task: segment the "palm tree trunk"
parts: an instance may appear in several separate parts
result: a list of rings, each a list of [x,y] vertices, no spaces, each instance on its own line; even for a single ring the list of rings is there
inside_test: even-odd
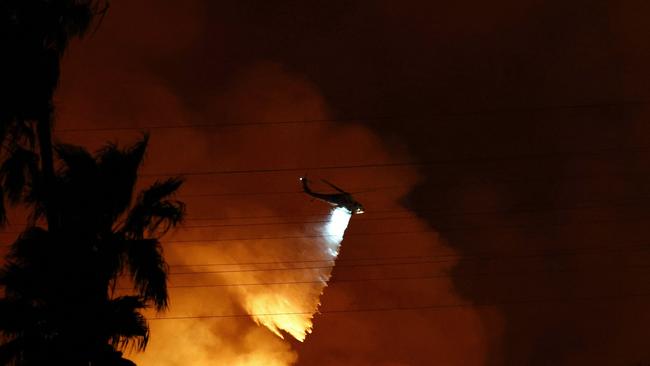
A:
[[[52,128],[52,107],[48,106],[41,114],[38,119],[36,125],[41,163],[42,173],[42,188],[43,200],[48,226],[48,230],[51,232],[55,231],[58,224],[57,219],[56,210],[52,205],[52,189],[54,181],[53,151],[51,130]]]

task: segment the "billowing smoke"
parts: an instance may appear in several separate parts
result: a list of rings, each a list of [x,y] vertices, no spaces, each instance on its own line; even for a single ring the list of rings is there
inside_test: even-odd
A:
[[[188,219],[183,228],[164,238],[165,255],[171,267],[169,312],[149,315],[175,319],[151,320],[151,339],[146,352],[128,355],[140,366],[186,366],[233,365],[237,366],[338,365],[343,364],[368,365],[422,364],[410,358],[426,353],[430,364],[483,365],[486,335],[474,309],[457,309],[452,312],[418,312],[335,313],[330,310],[460,302],[449,279],[363,282],[337,281],[351,279],[430,276],[434,269],[421,266],[348,266],[352,263],[371,263],[366,259],[454,255],[435,234],[402,236],[359,236],[387,231],[421,231],[427,228],[417,220],[382,221],[380,211],[405,211],[400,200],[420,178],[414,168],[339,170],[318,170],[328,166],[409,161],[409,147],[395,140],[383,139],[357,122],[324,122],[337,116],[310,77],[266,58],[228,65],[233,53],[225,48],[246,43],[226,41],[233,33],[205,28],[209,25],[227,23],[205,19],[207,1],[168,3],[145,0],[114,5],[94,38],[70,49],[58,97],[57,128],[110,128],[103,131],[57,134],[59,140],[96,148],[107,141],[130,142],[138,135],[134,130],[109,130],[116,126],[138,127],[189,124],[214,125],[254,122],[323,121],[316,123],[289,123],[238,127],[153,129],[145,172],[158,173],[300,168],[298,172],[220,175],[189,175],[179,198],[188,204]],[[342,236],[350,216],[339,210],[328,213],[325,203],[309,201],[296,181],[303,167],[342,186],[366,206],[367,212],[348,229],[345,248],[340,250]],[[208,44],[221,61],[206,56],[199,44]],[[432,343],[444,350],[464,350],[460,352],[429,352]],[[453,268],[451,262],[435,267],[435,273]],[[197,66],[194,52],[209,64]],[[391,190],[373,190],[379,187],[399,187]],[[265,314],[300,313],[287,315],[261,316]]]
[[[318,224],[313,235],[304,231],[288,232],[295,241],[258,241],[224,242],[222,247],[216,250],[196,237],[197,242],[167,247],[167,252],[173,263],[170,287],[172,294],[172,311],[162,317],[179,317],[184,319],[164,319],[152,321],[154,338],[147,353],[131,355],[141,365],[176,365],[182,358],[193,357],[186,364],[200,366],[212,359],[235,365],[292,365],[298,358],[285,338],[287,334],[301,342],[312,332],[314,315],[318,310],[321,296],[331,276],[351,214],[344,208],[333,208],[323,223]],[[193,238],[182,230],[174,238]],[[218,315],[216,319],[201,317],[204,315]],[[291,255],[299,260],[287,262]],[[197,262],[207,266],[196,266]],[[246,258],[237,261],[232,258]]]
[[[396,282],[392,281],[346,282],[335,279],[429,276],[432,271],[422,266],[370,266],[358,259],[443,255],[451,255],[435,236],[358,236],[386,231],[423,231],[416,220],[381,220],[381,211],[404,211],[399,199],[419,180],[415,169],[321,170],[317,167],[410,160],[402,146],[388,146],[372,132],[357,124],[320,123],[236,128],[154,130],[144,171],[156,173],[218,171],[301,167],[296,173],[189,175],[179,198],[188,204],[188,220],[182,228],[164,238],[165,255],[171,267],[169,312],[149,315],[176,319],[151,320],[151,339],[146,352],[127,355],[140,366],[204,366],[216,364],[247,366],[329,365],[334,364],[383,364],[379,360],[405,359],[434,340],[443,347],[484,350],[483,330],[474,310],[420,313],[343,313],[331,314],[331,310],[365,307],[391,307],[396,300],[409,305],[459,302],[450,280]],[[201,122],[203,114],[208,121],[261,122],[328,119],[330,114],[323,98],[311,83],[275,63],[254,64],[234,77],[224,92],[211,98],[202,112],[185,108],[181,100],[159,80],[154,78],[139,88],[126,88],[119,93],[131,104],[116,100],[104,107],[105,95],[83,78],[60,96],[67,108],[61,108],[60,128],[74,127],[73,121],[87,121],[85,111],[106,108],[112,114],[91,119],[100,127],[113,126],[120,120],[137,125],[170,124],[185,120]],[[367,209],[346,234],[346,249],[340,250],[341,240],[350,216],[342,210],[329,211],[325,203],[310,201],[296,180],[304,167],[314,167],[307,173],[325,177],[351,192]],[[96,147],[113,138],[125,143],[134,139],[134,131],[61,134],[61,139]],[[442,365],[480,365],[484,352],[437,354]],[[395,337],[384,329],[401,329],[401,347],[391,348]],[[117,75],[98,73],[109,80],[97,85],[110,84]],[[405,354],[385,355],[388,349],[399,349]],[[338,263],[332,280],[328,284],[335,258]],[[449,261],[447,267],[437,266],[436,271],[447,271],[454,263]],[[340,322],[354,326],[341,332]],[[90,90],[100,94],[89,100]],[[361,267],[348,266],[352,263],[364,263]],[[459,329],[451,334],[444,329]],[[397,187],[385,191],[379,187]]]

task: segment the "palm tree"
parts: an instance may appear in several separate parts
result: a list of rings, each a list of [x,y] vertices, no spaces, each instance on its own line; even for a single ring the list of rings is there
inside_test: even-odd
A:
[[[0,302],[0,327],[6,338],[0,349],[0,361],[11,360],[21,365],[39,364],[42,356],[71,365],[119,364],[106,361],[125,362],[117,352],[131,346],[143,351],[149,336],[147,323],[139,311],[150,304],[160,312],[168,307],[167,266],[162,254],[160,237],[181,222],[184,214],[184,204],[172,198],[183,182],[178,177],[157,181],[134,197],[138,169],[142,164],[149,139],[145,136],[130,148],[121,149],[112,143],[93,155],[81,147],[72,145],[59,145],[54,148],[62,169],[56,173],[51,189],[53,205],[48,207],[43,203],[43,179],[33,164],[20,165],[9,158],[0,172],[0,181],[8,196],[32,204],[33,210],[30,225],[12,246],[7,262],[0,276],[0,284],[5,286],[5,297]],[[35,223],[55,206],[60,223],[56,231],[40,228]],[[112,295],[118,279],[127,277],[133,285],[134,295],[117,297]],[[20,161],[33,161],[28,150],[22,150]],[[19,172],[11,171],[11,167],[18,167]]]
[[[29,140],[32,150],[38,145],[41,166],[46,184],[43,188],[45,198],[49,197],[49,181],[53,179],[54,173],[51,136],[53,108],[52,97],[59,80],[60,67],[59,62],[69,43],[74,37],[82,37],[90,28],[95,18],[106,13],[108,3],[98,0],[2,0],[0,4],[0,42],[2,53],[0,60],[0,71],[2,82],[0,86],[0,143],[5,143],[4,148],[12,155],[17,141]],[[48,214],[48,224],[56,229],[57,219],[53,214]]]

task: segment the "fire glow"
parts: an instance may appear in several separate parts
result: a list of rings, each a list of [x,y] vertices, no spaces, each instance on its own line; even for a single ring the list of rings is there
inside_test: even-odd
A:
[[[304,341],[307,335],[311,333],[313,326],[312,320],[320,305],[320,298],[331,276],[334,263],[339,253],[342,240],[352,214],[344,208],[334,208],[330,213],[329,218],[320,230],[323,235],[323,239],[319,239],[314,244],[318,246],[318,251],[323,257],[323,263],[331,263],[331,267],[320,266],[314,269],[317,273],[319,282],[308,284],[309,289],[302,287],[301,293],[296,293],[289,287],[279,288],[275,291],[266,291],[247,294],[245,306],[247,311],[257,323],[263,325],[279,337],[284,338],[283,332],[288,333],[300,342]],[[267,315],[269,314],[282,314],[280,315]]]

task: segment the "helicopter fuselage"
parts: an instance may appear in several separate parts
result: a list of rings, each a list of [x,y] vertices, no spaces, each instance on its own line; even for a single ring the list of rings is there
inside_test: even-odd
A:
[[[303,191],[309,195],[314,198],[328,203],[333,206],[346,208],[350,212],[356,214],[360,214],[364,213],[364,208],[360,203],[353,199],[351,194],[346,192],[336,193],[326,194],[328,193],[320,193],[312,191],[308,185],[307,179],[301,176],[300,180],[303,186]]]

